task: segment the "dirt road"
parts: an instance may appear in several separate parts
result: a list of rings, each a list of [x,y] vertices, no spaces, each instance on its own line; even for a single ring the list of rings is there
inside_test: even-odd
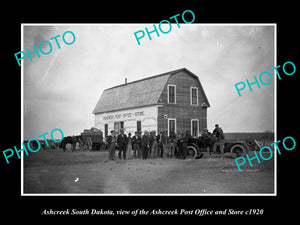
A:
[[[235,164],[234,159],[228,156],[224,159],[216,158],[211,158],[205,154],[203,159],[195,159],[185,160],[165,158],[151,159],[144,160],[138,159],[134,159],[111,161],[107,161],[107,152],[85,152],[81,151],[75,152],[64,152],[61,149],[57,150],[43,150],[25,157],[24,164],[24,193],[63,193],[74,194],[78,193],[101,194],[145,194],[149,193],[154,194],[165,194],[169,193],[188,194],[204,194],[208,193],[219,194],[226,193],[230,194],[241,193],[274,193],[274,181],[273,160],[265,161],[252,167],[248,166],[242,166],[243,171],[239,173]]]

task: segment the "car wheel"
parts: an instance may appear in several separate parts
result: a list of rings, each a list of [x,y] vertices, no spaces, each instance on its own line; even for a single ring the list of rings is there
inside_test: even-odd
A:
[[[233,145],[230,149],[231,156],[234,158],[245,156],[246,152],[246,150],[244,146],[240,144],[237,144]]]
[[[197,156],[197,151],[196,147],[192,146],[188,146],[187,148],[186,157],[191,159],[192,158],[196,158]]]

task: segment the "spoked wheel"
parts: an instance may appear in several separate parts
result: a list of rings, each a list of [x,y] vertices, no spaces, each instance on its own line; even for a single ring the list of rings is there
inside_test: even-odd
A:
[[[232,146],[230,150],[231,156],[234,158],[245,156],[246,152],[246,150],[244,146],[240,144],[236,144]]]
[[[188,146],[187,149],[186,157],[189,159],[196,158],[197,156],[197,151],[196,147],[192,146]]]

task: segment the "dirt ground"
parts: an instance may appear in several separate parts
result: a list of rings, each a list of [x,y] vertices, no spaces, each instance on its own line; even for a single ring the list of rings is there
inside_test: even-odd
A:
[[[132,159],[111,161],[107,161],[108,153],[101,151],[81,151],[71,152],[70,150],[63,152],[61,148],[54,150],[41,150],[36,153],[32,153],[28,156],[24,156],[24,194],[36,193],[71,194],[83,193],[94,194],[166,194],[170,193],[175,194],[228,194],[267,193],[271,194],[274,193],[274,164],[273,159],[266,161],[261,160],[260,164],[253,160],[254,167],[250,167],[248,163],[241,167],[242,171],[238,171],[234,159],[227,154],[223,160],[218,157],[212,157],[205,153],[203,158],[183,160],[172,158],[162,158],[142,160],[143,159]]]

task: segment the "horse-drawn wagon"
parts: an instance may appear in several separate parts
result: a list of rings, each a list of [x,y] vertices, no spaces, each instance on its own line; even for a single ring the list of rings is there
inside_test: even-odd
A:
[[[74,136],[70,136],[64,137],[64,138],[61,143],[60,146],[65,152],[66,150],[66,144],[71,144],[71,151],[75,151],[77,143],[79,144],[79,148],[81,149],[88,150],[100,150],[104,143],[103,136],[103,132],[95,128],[90,128],[92,129],[85,129],[80,135]]]
[[[88,149],[89,150],[100,150],[104,142],[103,139],[103,133],[102,131],[95,128],[91,128],[93,129],[86,129],[81,133],[81,137],[85,147],[86,145]]]

